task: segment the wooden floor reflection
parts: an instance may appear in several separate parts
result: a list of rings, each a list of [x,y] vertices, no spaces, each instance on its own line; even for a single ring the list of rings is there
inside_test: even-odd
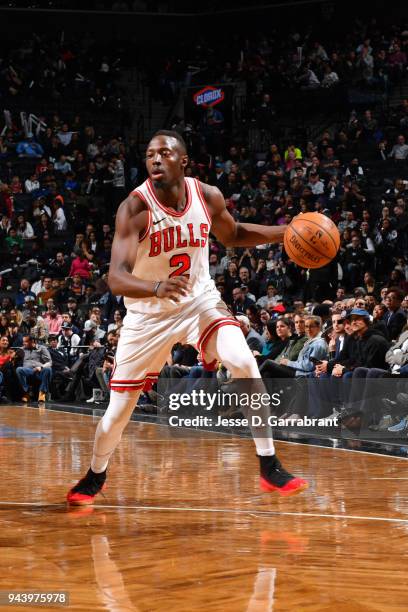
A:
[[[171,436],[165,427],[131,422],[112,464],[106,494],[94,508],[68,509],[63,502],[67,488],[88,468],[96,419],[86,416],[17,407],[0,407],[0,458],[2,469],[2,490],[0,496],[0,590],[66,590],[70,592],[70,610],[93,611],[228,611],[251,612],[302,611],[363,611],[406,610],[408,598],[408,462],[404,459],[277,442],[278,453],[287,467],[310,480],[311,488],[303,495],[285,500],[258,491],[256,459],[251,441],[211,435],[186,438]]]

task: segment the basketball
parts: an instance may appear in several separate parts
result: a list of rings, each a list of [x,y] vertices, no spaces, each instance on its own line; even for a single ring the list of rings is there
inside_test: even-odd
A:
[[[335,224],[327,217],[323,214],[314,212],[299,215],[292,220],[285,233],[284,238],[284,245],[287,255],[299,266],[305,268],[319,268],[329,263],[337,254],[340,244],[340,234]]]

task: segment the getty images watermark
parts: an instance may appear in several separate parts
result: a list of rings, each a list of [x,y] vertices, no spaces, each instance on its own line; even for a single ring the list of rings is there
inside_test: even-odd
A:
[[[281,406],[281,395],[278,391],[274,393],[260,392],[229,392],[219,389],[213,392],[206,391],[202,389],[193,389],[188,392],[173,392],[168,395],[168,407],[169,413],[175,413],[182,412],[182,414],[168,414],[168,424],[172,427],[225,427],[232,428],[255,427],[336,427],[340,424],[337,417],[329,418],[317,418],[305,416],[279,416],[271,413],[274,409],[279,410]]]

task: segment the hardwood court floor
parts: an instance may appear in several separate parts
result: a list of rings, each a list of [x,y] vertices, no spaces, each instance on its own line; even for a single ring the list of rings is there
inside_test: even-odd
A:
[[[96,420],[87,416],[16,407],[0,407],[0,462],[2,471],[0,501],[0,590],[66,590],[70,592],[70,610],[93,611],[188,612],[369,611],[408,610],[408,464],[406,459],[277,442],[278,453],[287,467],[310,480],[311,488],[303,495],[285,500],[258,490],[256,460],[251,440],[212,435],[181,438],[170,435],[165,427],[130,422],[111,467],[107,492],[94,509],[68,509],[64,502],[66,489],[88,469]]]

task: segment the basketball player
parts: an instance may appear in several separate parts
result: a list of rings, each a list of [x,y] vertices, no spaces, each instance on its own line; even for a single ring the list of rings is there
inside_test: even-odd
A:
[[[259,370],[238,323],[222,300],[209,274],[208,241],[210,231],[226,246],[250,247],[265,243],[283,242],[284,230],[280,227],[236,223],[228,212],[221,192],[216,188],[184,176],[188,160],[185,142],[177,132],[158,131],[147,146],[146,163],[149,178],[123,201],[117,212],[108,283],[114,295],[124,295],[127,311],[116,354],[116,364],[112,375],[110,403],[96,430],[91,466],[86,475],[68,492],[67,501],[71,504],[92,504],[96,495],[104,486],[109,459],[120,441],[122,433],[129,420],[140,394],[156,381],[173,345],[177,342],[196,346],[206,367],[215,369],[218,362],[224,363],[234,378],[260,381]],[[292,495],[308,488],[308,483],[284,470],[275,454],[271,429],[251,427],[260,463],[261,489],[267,491],[277,491],[282,495]]]

